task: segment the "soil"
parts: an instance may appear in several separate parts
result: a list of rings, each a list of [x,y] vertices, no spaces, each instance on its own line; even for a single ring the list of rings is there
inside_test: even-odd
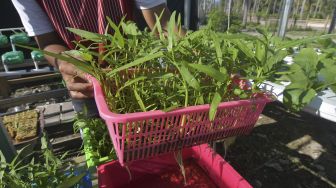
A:
[[[141,179],[137,181],[132,182],[128,187],[135,187],[158,188],[156,187],[165,188],[173,188],[171,187],[178,188],[214,188],[219,187],[215,185],[215,184],[195,161],[191,159],[192,160],[188,160],[184,161],[184,165],[186,176],[186,180],[187,184],[185,186],[184,183],[184,179],[181,173],[180,168],[176,164],[176,168],[170,171],[164,173],[159,176],[151,176],[151,180],[149,181],[146,179],[145,181]]]
[[[11,137],[17,141],[20,142],[34,137],[37,136],[37,127],[38,121],[37,123],[38,116],[37,112],[34,110],[30,110],[22,112],[11,115],[8,115],[3,117],[3,123],[4,125],[7,129]]]
[[[278,187],[313,188],[317,187],[322,188],[336,187],[336,123],[305,113],[296,114],[287,112],[285,108],[279,103],[275,102],[266,106],[262,115],[253,131],[250,135],[239,137],[230,147],[226,153],[225,159],[254,187],[276,188]],[[217,145],[217,151],[224,156],[224,148]]]

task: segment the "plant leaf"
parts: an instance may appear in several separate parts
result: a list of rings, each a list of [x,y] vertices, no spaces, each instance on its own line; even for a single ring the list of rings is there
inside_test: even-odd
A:
[[[192,87],[197,90],[201,89],[200,88],[200,85],[198,81],[196,79],[190,72],[187,67],[183,64],[181,64],[180,71],[181,74],[185,81]]]
[[[267,39],[267,31],[265,29],[258,27],[257,26],[256,31],[262,35],[263,35],[264,38]]]
[[[94,75],[94,71],[91,65],[85,62],[79,60],[73,57],[66,56],[62,55],[47,51],[41,50],[37,48],[32,47],[28,46],[18,45],[17,46],[28,49],[33,50],[35,50],[44,53],[46,55],[57,58],[57,59],[65,61],[74,65],[79,69],[83,71],[84,72],[88,73],[92,75]]]
[[[125,44],[124,40],[125,40],[120,31],[120,28],[108,17],[106,17],[109,25],[114,31],[114,35],[113,40],[115,40],[120,47],[121,48],[123,48]]]
[[[139,105],[142,111],[145,112],[147,111],[142,99],[141,98],[137,91],[134,89],[133,90],[134,94]]]
[[[0,163],[0,185],[2,184],[5,171],[7,167],[7,165],[5,157],[3,153],[2,152],[1,150],[0,153],[0,160],[1,158]]]
[[[123,86],[118,89],[116,93],[118,94],[120,91],[126,87],[127,87],[142,80],[144,80],[148,78],[145,76],[141,76],[139,77],[138,77],[134,79],[128,80]]]
[[[220,103],[222,98],[220,94],[220,93],[217,92],[215,93],[210,106],[209,115],[209,120],[212,121],[214,120],[217,110],[217,108]]]
[[[323,64],[323,68],[319,71],[319,75],[323,81],[326,85],[331,84],[333,85],[328,86],[332,89],[332,91],[336,93],[336,85],[334,84],[336,81],[336,64],[334,64],[333,60],[329,60],[331,61],[321,61]]]
[[[163,112],[167,112],[171,111],[180,107],[179,105],[173,105],[169,107],[162,110]]]
[[[216,52],[216,57],[219,65],[222,65],[223,61],[223,55],[222,50],[220,46],[220,42],[218,41],[220,41],[218,37],[214,32],[212,36],[212,37],[214,44]]]
[[[289,84],[285,89],[283,93],[284,98],[283,99],[284,104],[291,109],[298,111],[311,102],[312,100],[316,95],[316,93],[314,89],[305,89],[300,86],[300,84]]]
[[[283,63],[283,59],[287,56],[288,52],[285,50],[280,50],[278,51],[274,54],[271,55],[263,66],[264,71],[267,72],[271,71],[273,68],[275,66]],[[272,74],[271,76],[273,76]]]
[[[304,38],[305,39],[300,39],[287,42],[283,42],[278,48],[278,49],[282,49],[292,47],[299,45],[305,44],[306,43],[311,42],[318,39],[320,39],[318,40],[328,38],[335,37],[336,35],[336,34],[329,34],[325,35],[319,36]]]
[[[248,58],[255,59],[255,56],[252,50],[247,47],[245,43],[244,45],[240,40],[232,40],[233,43],[237,45],[237,46]]]
[[[317,72],[318,56],[314,49],[308,48],[304,49],[303,48],[300,52],[294,59],[295,64],[299,65],[307,76],[307,77],[311,79],[311,78],[316,77]]]
[[[91,32],[79,29],[73,28],[71,28],[67,27],[68,30],[73,33],[83,38],[91,41],[96,42],[98,43],[103,41],[106,37],[107,36],[96,33]]]
[[[171,51],[173,47],[175,38],[176,35],[174,31],[175,29],[176,24],[175,23],[176,12],[174,11],[172,14],[168,23],[168,48],[167,46],[168,51]]]
[[[196,64],[189,63],[188,66],[193,68],[199,71],[204,73],[218,81],[223,82],[227,81],[228,75],[213,68],[208,65]],[[224,68],[223,72],[225,70]]]
[[[72,187],[78,183],[86,174],[87,173],[81,173],[80,175],[74,176],[71,177],[62,182],[61,184],[56,187],[58,188],[68,188]]]
[[[137,59],[130,63],[126,64],[122,66],[112,70],[112,71],[107,74],[107,76],[111,76],[120,71],[125,70],[138,65],[142,64],[146,62],[163,56],[163,52],[156,52],[156,53],[148,55],[144,57]]]

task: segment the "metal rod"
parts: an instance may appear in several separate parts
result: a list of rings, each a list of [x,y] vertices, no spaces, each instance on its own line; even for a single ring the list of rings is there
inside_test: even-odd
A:
[[[292,4],[293,0],[285,0],[285,4],[283,6],[282,13],[280,18],[280,22],[278,30],[278,36],[282,38],[284,38],[286,33],[287,26],[289,17]]]
[[[0,32],[7,31],[13,31],[18,30],[23,31],[24,29],[24,27],[20,27],[16,28],[8,28],[0,29]]]

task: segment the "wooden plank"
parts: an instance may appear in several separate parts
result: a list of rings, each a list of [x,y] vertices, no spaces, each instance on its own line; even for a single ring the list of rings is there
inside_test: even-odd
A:
[[[66,88],[65,88],[54,90],[38,93],[30,95],[13,98],[9,98],[0,100],[0,109],[4,109],[16,106],[23,104],[40,101],[40,100],[44,100],[48,99],[53,98],[68,96],[68,91]]]
[[[52,73],[50,74],[40,75],[28,77],[12,79],[8,80],[8,83],[11,85],[21,84],[29,82],[33,82],[43,80],[55,78],[61,78],[61,74],[59,73]]]

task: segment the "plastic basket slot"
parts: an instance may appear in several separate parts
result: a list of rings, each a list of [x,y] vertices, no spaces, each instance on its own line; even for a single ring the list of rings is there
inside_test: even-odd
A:
[[[167,113],[160,111],[154,111],[123,114],[115,114],[110,111],[106,103],[102,90],[97,81],[93,77],[88,78],[93,82],[96,101],[101,117],[105,119],[108,126],[109,132],[121,164],[135,160],[142,159],[164,153],[175,151],[182,148],[213,141],[225,138],[231,136],[235,136],[249,133],[252,129],[266,103],[271,100],[266,99],[246,100],[226,102],[219,105],[214,122],[209,120],[209,111],[210,105],[204,105],[192,106],[175,110]],[[133,74],[127,74],[119,79],[129,79]],[[137,74],[135,69],[134,74]]]

